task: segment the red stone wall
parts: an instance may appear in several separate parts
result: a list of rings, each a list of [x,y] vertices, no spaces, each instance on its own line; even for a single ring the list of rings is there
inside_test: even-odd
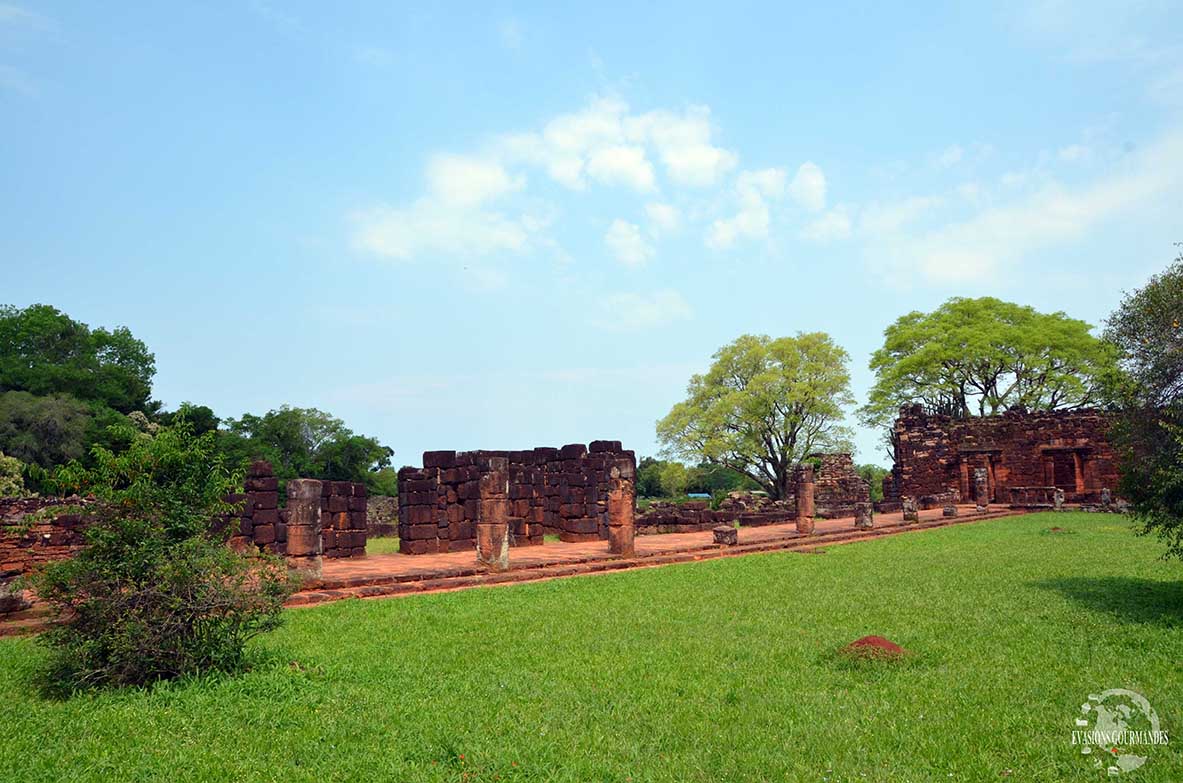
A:
[[[1069,502],[1098,502],[1102,489],[1115,490],[1118,480],[1117,458],[1106,436],[1111,422],[1109,414],[1094,410],[1027,413],[1010,412],[999,416],[962,419],[927,414],[918,406],[903,407],[894,427],[896,458],[894,473],[899,495],[920,499],[929,495],[969,499],[974,468],[988,468],[991,502],[1009,503],[1010,487],[1061,486]]]
[[[870,502],[870,489],[868,484],[856,471],[851,455],[847,453],[811,455],[822,462],[815,475],[815,501],[817,517],[831,519],[855,516],[855,503]]]
[[[476,525],[479,514],[479,478],[489,470],[489,459],[500,458],[508,460],[509,486],[509,527],[513,546],[542,544],[544,534],[557,534],[564,542],[608,539],[607,513],[608,469],[616,460],[627,459],[635,465],[635,454],[622,449],[619,441],[594,441],[588,446],[572,444],[559,448],[542,447],[526,451],[425,451],[422,468],[404,467],[399,471],[398,522],[401,552],[409,554],[470,550],[476,547]]]
[[[80,549],[84,542],[85,519],[78,513],[61,514],[34,521],[25,518],[40,511],[61,506],[81,506],[89,502],[79,497],[61,498],[0,498],[0,578],[27,574],[43,563],[67,558]]]
[[[229,521],[239,531],[231,540],[231,545],[237,548],[253,546],[272,554],[286,555],[286,510],[279,506],[279,483],[268,461],[256,461],[249,467],[245,483],[245,493],[227,498],[230,502],[242,504],[241,512]],[[366,535],[367,489],[363,483],[323,481],[320,516],[324,557],[356,557],[365,555]]]

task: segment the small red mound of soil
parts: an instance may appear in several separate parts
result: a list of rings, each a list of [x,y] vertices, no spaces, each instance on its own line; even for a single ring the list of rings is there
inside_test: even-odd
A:
[[[866,658],[895,659],[903,656],[908,653],[900,646],[881,636],[872,635],[863,637],[843,647],[841,652],[855,657]]]
[[[1068,532],[1064,528],[1058,527],[1053,527],[1048,530],[1048,532],[1053,533],[1061,533]]]

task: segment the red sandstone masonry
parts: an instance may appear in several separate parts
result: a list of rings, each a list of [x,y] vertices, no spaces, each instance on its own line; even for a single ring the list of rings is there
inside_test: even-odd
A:
[[[508,526],[511,546],[540,545],[545,534],[556,534],[565,542],[608,540],[609,469],[623,459],[635,469],[635,454],[622,449],[619,441],[595,441],[588,445],[570,444],[561,448],[542,447],[525,451],[430,451],[423,454],[423,468],[405,467],[399,471],[399,521],[400,553],[423,554],[476,549],[480,508],[480,478],[490,471],[494,461],[505,460],[508,480]]]
[[[920,406],[905,406],[894,426],[896,461],[890,481],[891,497],[907,496],[918,499],[923,508],[931,497],[933,506],[972,498],[974,470],[981,468],[987,471],[988,497],[993,502],[1009,502],[1012,487],[1056,487],[1062,489],[1069,502],[1098,502],[1104,489],[1113,490],[1118,484],[1117,458],[1107,436],[1112,417],[1103,412],[1091,410],[1030,413],[1009,412],[1001,416],[962,419],[926,414]]]

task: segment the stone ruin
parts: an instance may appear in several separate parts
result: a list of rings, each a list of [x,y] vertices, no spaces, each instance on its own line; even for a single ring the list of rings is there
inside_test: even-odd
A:
[[[636,459],[632,451],[623,450],[619,441],[600,440],[588,445],[570,444],[561,448],[545,447],[519,451],[430,451],[423,454],[423,468],[405,467],[399,470],[398,523],[401,553],[416,555],[440,552],[469,551],[478,547],[483,521],[493,514],[499,527],[502,513],[507,525],[505,541],[484,541],[500,551],[500,547],[540,545],[545,535],[557,535],[563,542],[611,541],[610,505],[624,501],[612,497],[613,488],[627,496],[630,515],[633,508]]]
[[[818,464],[816,471],[809,463],[798,466],[792,480],[794,489],[785,498],[777,500],[747,492],[731,492],[714,511],[706,500],[682,503],[654,502],[637,519],[637,534],[694,532],[709,530],[717,525],[738,523],[745,528],[795,521],[798,517],[827,519],[857,516],[859,503],[870,504],[869,484],[856,472],[850,453],[810,454],[809,460]],[[812,486],[812,509],[801,515],[798,508],[799,487],[806,475],[806,467]]]
[[[227,501],[242,508],[240,512],[227,518],[227,523],[237,529],[230,539],[231,546],[240,549],[256,548],[267,553],[288,555],[289,508],[279,506],[279,483],[268,461],[255,461],[248,470],[243,494],[228,496]],[[329,558],[347,558],[364,556],[367,538],[367,487],[362,483],[339,481],[317,481],[318,496],[317,507],[322,555]],[[314,479],[298,479],[303,483]],[[290,501],[291,486],[289,482],[288,493]]]
[[[232,530],[228,545],[240,551],[260,551],[287,557],[290,563],[304,572],[318,572],[320,557],[346,558],[364,556],[366,543],[367,495],[365,484],[301,479],[287,483],[287,502],[282,508],[279,502],[279,483],[269,462],[259,461],[250,465],[245,482],[245,492],[225,498],[240,509],[235,513],[210,522],[215,527]],[[70,557],[84,545],[87,522],[85,508],[94,501],[78,497],[0,498],[0,582],[30,573],[41,564]]]
[[[1102,411],[1089,410],[1028,413],[1009,412],[999,416],[960,418],[925,413],[921,405],[903,406],[893,428],[895,463],[893,470],[884,480],[884,500],[876,507],[882,511],[900,510],[903,499],[911,498],[922,508],[935,508],[970,501],[982,509],[992,503],[1035,508],[1060,507],[1064,502],[1083,505],[1101,505],[1104,494],[1112,494],[1118,483],[1118,460],[1107,436],[1112,417]]]

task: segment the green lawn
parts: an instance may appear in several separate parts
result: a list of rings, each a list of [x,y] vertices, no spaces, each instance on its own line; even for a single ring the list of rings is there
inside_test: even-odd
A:
[[[0,781],[413,781],[417,780],[678,781],[1103,781],[1069,742],[1073,723],[1089,693],[1120,687],[1138,690],[1154,705],[1173,744],[1149,749],[1147,766],[1125,777],[1137,781],[1183,781],[1183,566],[1160,562],[1157,542],[1133,537],[1123,518],[1088,514],[1050,514],[958,526],[832,548],[821,554],[771,554],[516,586],[371,602],[350,601],[290,612],[286,627],[257,643],[251,673],[50,703],[35,695],[28,684],[41,653],[31,640],[0,641]],[[866,634],[883,634],[914,652],[901,663],[852,663],[834,654],[835,648]]]

